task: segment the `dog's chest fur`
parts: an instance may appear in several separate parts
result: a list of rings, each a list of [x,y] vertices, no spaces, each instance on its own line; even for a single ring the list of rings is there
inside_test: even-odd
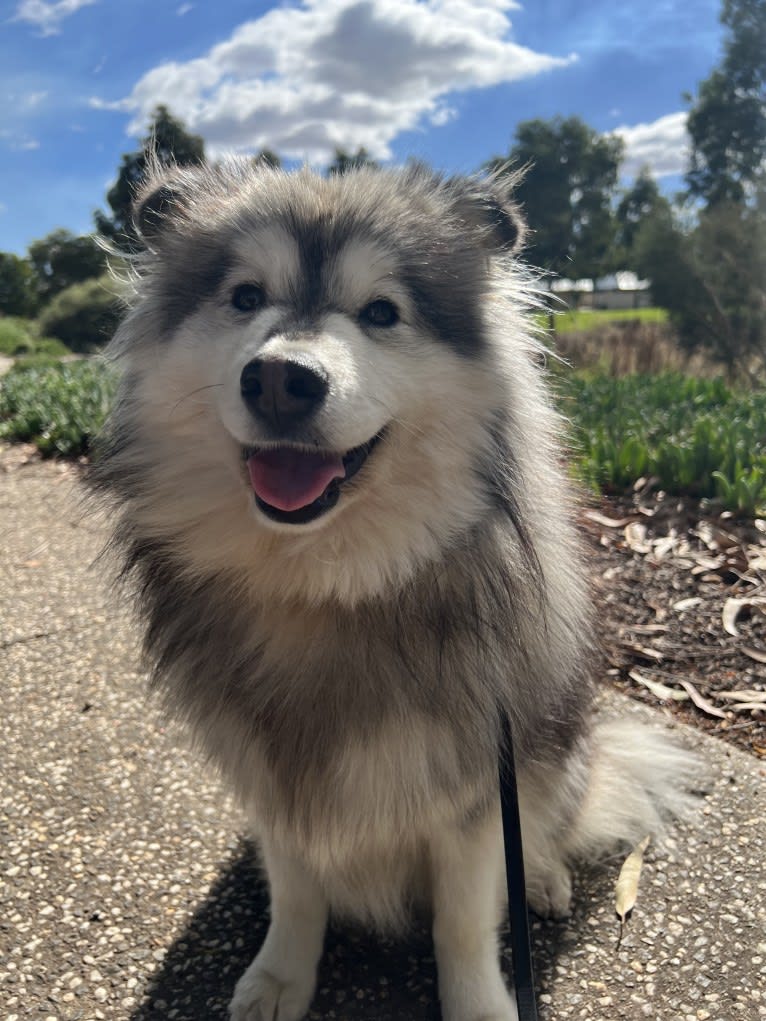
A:
[[[155,557],[144,564],[144,596],[149,618],[147,648],[156,663],[156,681],[174,711],[186,716],[208,753],[218,762],[262,827],[311,856],[343,857],[405,838],[415,844],[437,824],[463,822],[486,810],[495,793],[499,706],[526,724],[517,727],[517,743],[527,758],[543,718],[553,722],[546,737],[546,755],[564,752],[580,730],[585,692],[548,690],[547,655],[530,653],[525,630],[534,625],[520,609],[516,584],[481,546],[424,572],[418,580],[394,598],[372,601],[356,609],[252,604],[233,579],[213,578],[197,584],[184,583],[170,561]]]

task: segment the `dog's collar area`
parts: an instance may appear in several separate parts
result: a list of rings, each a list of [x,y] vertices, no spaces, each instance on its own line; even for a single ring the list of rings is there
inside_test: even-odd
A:
[[[256,447],[244,448],[243,455],[257,507],[265,516],[278,523],[299,525],[312,522],[336,506],[340,498],[342,486],[358,473],[384,434],[382,430],[369,440],[343,454],[331,452],[306,450],[288,445],[265,448]]]

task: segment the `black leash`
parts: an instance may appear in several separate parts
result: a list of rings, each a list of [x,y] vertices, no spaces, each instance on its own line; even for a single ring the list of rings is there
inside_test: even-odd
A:
[[[507,713],[501,711],[501,742],[499,764],[500,798],[503,831],[513,977],[519,1017],[519,1021],[537,1021],[537,1015],[527,907],[516,773],[510,724]]]

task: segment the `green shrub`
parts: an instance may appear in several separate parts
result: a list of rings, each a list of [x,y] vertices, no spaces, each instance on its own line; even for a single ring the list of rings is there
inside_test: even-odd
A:
[[[38,323],[24,317],[0,317],[0,354],[12,357],[42,353],[55,356],[62,356],[69,353],[69,349],[55,337],[40,337]]]
[[[731,390],[721,379],[700,379],[669,373],[653,376],[629,376],[617,379],[577,373],[560,377],[559,384],[564,410],[571,420],[577,472],[594,489],[613,492],[626,489],[642,477],[653,476],[661,488],[670,493],[717,499],[726,509],[751,514],[766,508],[766,392],[739,392]]]
[[[34,321],[20,317],[9,316],[0,318],[0,354],[13,357],[17,355],[31,352],[34,348],[37,330]]]
[[[114,285],[108,274],[69,287],[57,294],[41,312],[39,322],[41,331],[59,338],[72,351],[79,353],[89,353],[101,347],[111,338],[120,316],[120,307],[115,295]]]
[[[52,366],[18,365],[0,379],[0,437],[33,442],[45,455],[58,454],[72,456],[86,453],[102,425],[115,391],[115,373],[103,362],[94,358],[70,363],[58,363]]]

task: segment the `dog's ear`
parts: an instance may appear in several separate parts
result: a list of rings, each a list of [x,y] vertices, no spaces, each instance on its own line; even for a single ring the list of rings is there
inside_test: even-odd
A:
[[[513,254],[521,250],[526,232],[526,226],[518,206],[511,199],[512,189],[520,178],[519,174],[510,173],[487,178],[461,178],[449,182],[454,190],[457,216],[468,226],[479,231],[482,244],[493,254],[506,253]]]
[[[175,164],[164,165],[154,153],[150,153],[146,161],[144,182],[137,190],[132,209],[132,222],[141,239],[151,248],[161,243],[163,237],[182,225],[188,220],[195,197],[203,186],[204,168],[201,164],[180,167]]]
[[[139,192],[133,206],[132,217],[134,225],[141,238],[149,244],[156,242],[183,209],[183,192],[177,183],[163,182],[154,182]]]

